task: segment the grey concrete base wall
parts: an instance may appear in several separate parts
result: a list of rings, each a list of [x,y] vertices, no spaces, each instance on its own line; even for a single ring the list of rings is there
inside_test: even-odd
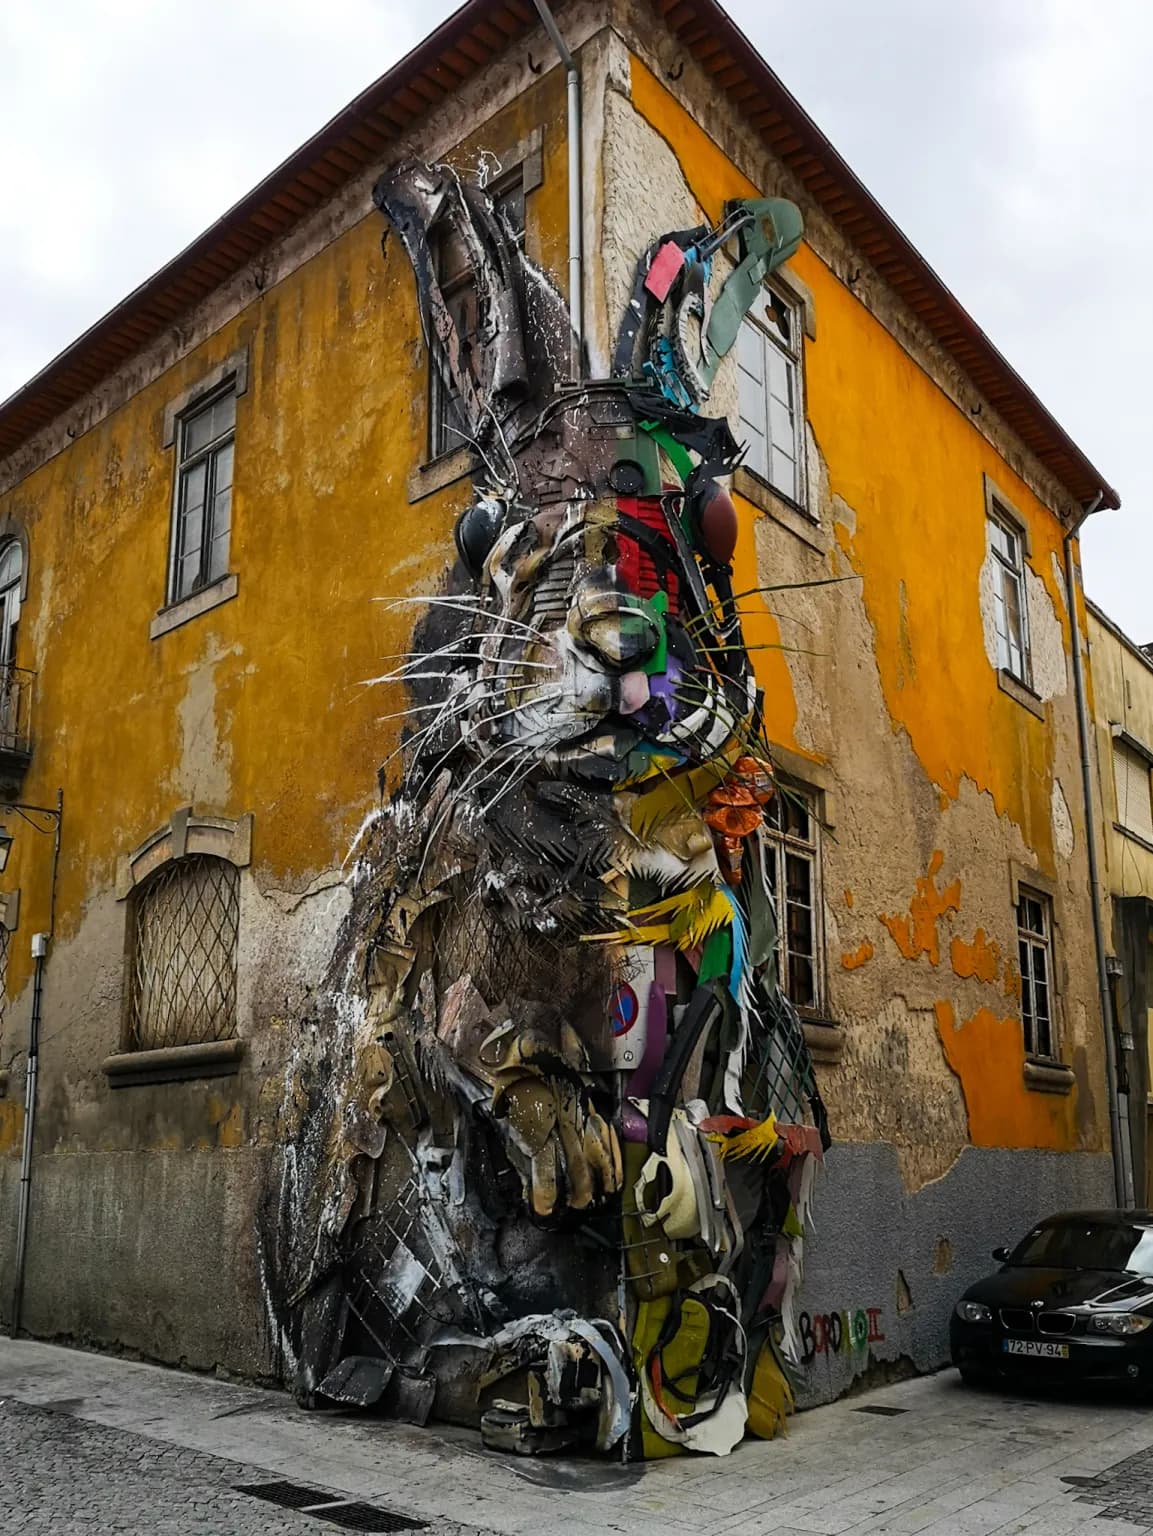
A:
[[[275,1373],[266,1329],[255,1227],[255,1211],[269,1173],[271,1153],[267,1149],[49,1154],[36,1158],[22,1327],[35,1336],[134,1352],[147,1358],[201,1370],[222,1369],[241,1376],[265,1378]],[[11,1291],[11,1250],[14,1244],[18,1163],[7,1160],[0,1167],[0,1220],[5,1237],[0,1265],[4,1319],[9,1319]]]
[[[948,1317],[962,1290],[995,1267],[990,1250],[1020,1238],[1041,1216],[1064,1209],[1111,1207],[1114,1201],[1110,1158],[1097,1154],[967,1148],[944,1176],[909,1194],[904,1188],[892,1145],[848,1143],[832,1147],[815,1191],[812,1231],[806,1242],[800,1325],[806,1362],[799,1405],[810,1406],[842,1396],[858,1377],[880,1378],[891,1372],[928,1372],[948,1362]]]
[[[262,1192],[275,1176],[275,1148],[52,1154],[37,1157],[23,1326],[33,1335],[129,1351],[164,1362],[264,1379],[278,1372],[267,1323],[255,1220]],[[945,1175],[914,1193],[905,1191],[891,1144],[834,1145],[817,1182],[800,1299],[800,1335],[806,1358],[798,1404],[804,1408],[842,1396],[858,1379],[934,1370],[948,1361],[948,1316],[962,1290],[993,1267],[991,1248],[1017,1240],[1040,1216],[1060,1209],[1109,1206],[1112,1199],[1111,1161],[1104,1155],[968,1148]],[[0,1318],[9,1318],[18,1180],[17,1160],[0,1159],[0,1230],[9,1235],[0,1246]]]

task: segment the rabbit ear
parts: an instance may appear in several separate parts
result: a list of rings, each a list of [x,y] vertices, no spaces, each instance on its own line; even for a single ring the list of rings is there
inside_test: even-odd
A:
[[[463,181],[452,168],[408,162],[384,174],[373,189],[374,202],[401,239],[414,271],[425,340],[443,383],[459,404],[463,433],[481,446],[524,405],[538,409],[555,390],[558,381],[550,357],[565,350],[550,344],[558,330],[565,339],[569,323],[563,300],[532,270],[483,189]],[[441,281],[448,252],[465,279],[450,303]]]

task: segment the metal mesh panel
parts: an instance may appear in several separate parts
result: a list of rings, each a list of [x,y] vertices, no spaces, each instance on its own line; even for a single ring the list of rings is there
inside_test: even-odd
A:
[[[144,1049],[228,1039],[235,1037],[236,969],[240,877],[234,865],[209,855],[193,855],[160,868],[135,892],[129,1049]]]

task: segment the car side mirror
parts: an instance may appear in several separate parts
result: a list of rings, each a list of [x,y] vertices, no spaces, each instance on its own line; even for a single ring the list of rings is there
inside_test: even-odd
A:
[[[999,1263],[1004,1263],[1008,1261],[1010,1254],[1010,1249],[1006,1246],[999,1246],[992,1251],[992,1258]]]

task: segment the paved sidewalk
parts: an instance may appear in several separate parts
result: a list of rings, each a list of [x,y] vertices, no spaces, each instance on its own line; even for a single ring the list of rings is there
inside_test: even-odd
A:
[[[303,1414],[280,1394],[26,1341],[0,1341],[0,1402],[51,1409],[54,1437],[49,1482],[85,1489],[91,1455],[71,1473],[61,1421],[74,1420],[77,1445],[98,1426],[120,1431],[134,1443],[111,1448],[117,1456],[135,1456],[163,1477],[163,1446],[201,1454],[187,1464],[204,1508],[189,1529],[205,1536],[283,1535],[324,1536],[319,1518],[267,1506],[253,1526],[250,1505],[227,1519],[212,1499],[226,1496],[235,1512],[234,1484],[249,1477],[283,1478],[431,1521],[437,1534],[448,1520],[500,1536],[689,1536],[916,1536],[1153,1536],[1153,1411],[1117,1401],[1032,1399],[966,1391],[952,1372],[899,1384],[798,1416],[786,1441],[744,1444],[730,1459],[686,1458],[637,1468],[571,1460],[523,1461],[486,1452],[468,1432],[435,1427],[423,1430],[357,1417]],[[0,1493],[0,1528],[69,1531],[71,1526],[14,1521]],[[150,1523],[142,1511],[139,1524],[92,1524],[128,1533],[187,1528]],[[0,1439],[7,1477],[11,1460]],[[221,1470],[217,1457],[239,1465]]]

